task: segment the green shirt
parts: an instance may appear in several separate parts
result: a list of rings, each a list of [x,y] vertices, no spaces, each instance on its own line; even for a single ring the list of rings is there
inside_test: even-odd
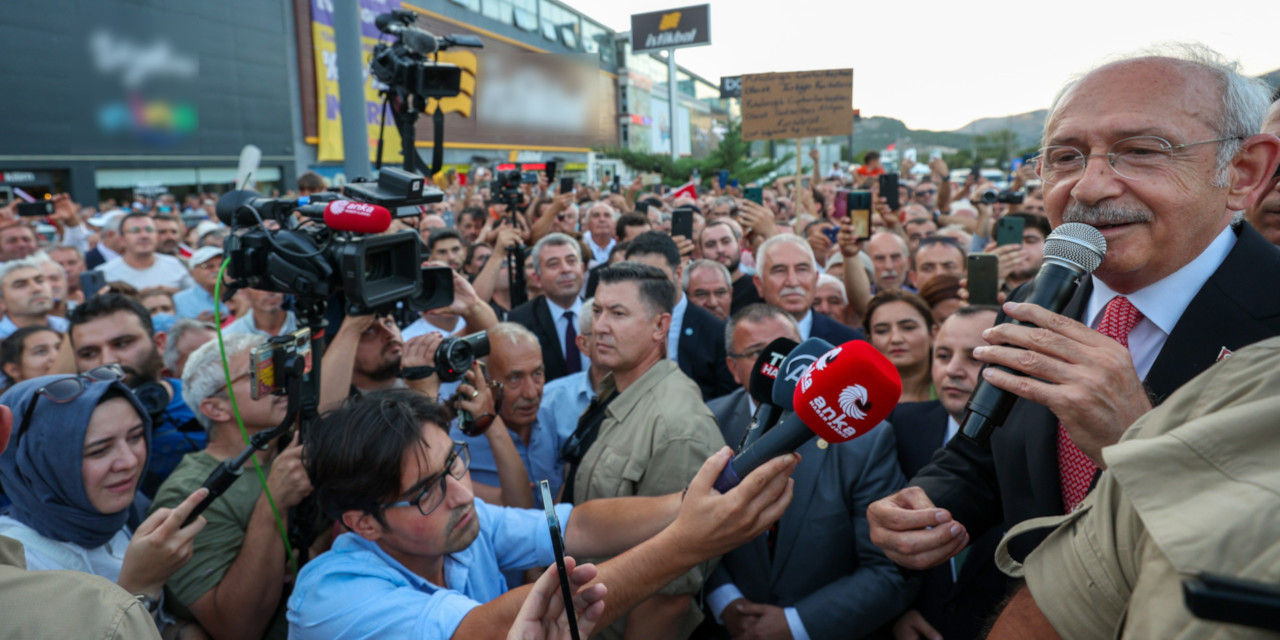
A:
[[[180,604],[182,608],[187,608],[219,583],[238,555],[255,505],[263,489],[251,462],[244,467],[244,472],[223,495],[212,502],[202,515],[208,523],[195,538],[193,558],[167,581],[166,587],[171,596],[170,605]],[[151,507],[152,512],[160,508],[174,508],[200,487],[220,463],[205,451],[188,453],[161,486]],[[264,638],[285,640],[288,634],[287,621],[285,616],[287,596],[283,591]],[[269,472],[270,464],[262,464],[264,478]],[[188,611],[177,612],[193,619]]]

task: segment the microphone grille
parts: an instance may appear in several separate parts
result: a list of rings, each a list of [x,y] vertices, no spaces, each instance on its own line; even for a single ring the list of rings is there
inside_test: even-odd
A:
[[[1046,259],[1053,258],[1070,262],[1083,268],[1085,273],[1092,273],[1102,262],[1106,254],[1107,244],[1104,236],[1099,230],[1087,224],[1074,222],[1061,224],[1045,239],[1043,254]]]

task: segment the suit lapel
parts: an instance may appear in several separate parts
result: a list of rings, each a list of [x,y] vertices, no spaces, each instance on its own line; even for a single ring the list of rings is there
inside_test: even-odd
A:
[[[534,311],[537,321],[544,329],[544,339],[549,338],[548,348],[544,353],[552,354],[552,363],[546,363],[548,371],[554,366],[560,371],[567,371],[567,365],[559,342],[559,338],[554,321],[552,319],[549,308],[549,301],[545,296],[541,296],[538,302],[534,307]]]

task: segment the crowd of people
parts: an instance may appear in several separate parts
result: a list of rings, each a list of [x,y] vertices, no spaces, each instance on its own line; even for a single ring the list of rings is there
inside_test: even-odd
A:
[[[402,304],[363,315],[331,314],[318,379],[318,418],[254,454],[241,475],[193,519],[210,476],[253,437],[289,421],[290,397],[256,393],[255,349],[305,326],[294,296],[219,280],[229,229],[214,217],[216,193],[81,205],[55,194],[52,238],[38,234],[12,203],[0,209],[0,451],[0,637],[330,638],[568,638],[568,618],[598,638],[946,638],[1247,637],[1250,630],[1194,617],[1180,602],[1180,579],[1205,571],[1273,583],[1280,579],[1270,524],[1280,514],[1275,467],[1280,304],[1271,282],[1280,274],[1280,98],[1204,49],[1189,48],[1173,56],[1129,57],[1092,70],[1064,88],[1051,105],[1040,153],[997,187],[976,173],[957,179],[943,159],[899,167],[898,194],[879,193],[880,156],[870,152],[855,169],[822,174],[814,150],[811,174],[693,194],[642,184],[568,184],[545,175],[511,193],[486,166],[434,177],[444,199],[396,218],[387,233],[416,233],[425,262],[452,270],[453,300],[420,314]],[[777,339],[869,342],[897,369],[903,388],[891,416],[864,437],[836,444],[817,437],[763,465],[726,493],[711,488],[758,410],[750,385],[759,356]],[[1108,242],[1105,259],[1061,310],[1024,303],[1053,229],[1068,221],[1096,226]],[[989,443],[958,436],[970,395],[986,383],[1018,397]],[[457,380],[442,375],[437,355],[444,343],[483,332],[489,351]],[[970,256],[993,259],[998,305],[970,301]],[[562,602],[546,509],[558,515],[573,603]],[[869,189],[873,208],[865,233],[839,204],[849,190]],[[288,198],[326,190],[324,179],[308,172]],[[1016,218],[1022,237],[998,242],[996,228]],[[677,215],[692,215],[691,233],[673,229]],[[1022,196],[991,203],[991,188]]]

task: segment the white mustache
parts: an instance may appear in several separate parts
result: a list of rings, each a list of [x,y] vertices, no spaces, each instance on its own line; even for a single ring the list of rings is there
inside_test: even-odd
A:
[[[779,292],[780,297],[793,294],[802,296],[805,295],[805,290],[800,287],[783,287]]]
[[[1085,205],[1072,200],[1068,205],[1063,215],[1063,223],[1083,223],[1092,226],[1101,226],[1150,222],[1154,216],[1148,211],[1107,201],[1097,205]]]

